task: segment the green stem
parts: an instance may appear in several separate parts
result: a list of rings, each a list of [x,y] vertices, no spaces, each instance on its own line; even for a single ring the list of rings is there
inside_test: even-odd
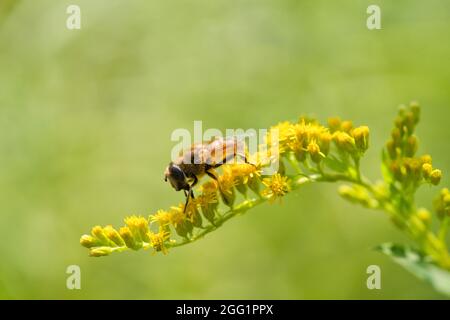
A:
[[[238,215],[243,214],[250,209],[263,203],[267,201],[267,198],[260,197],[244,201],[240,204],[227,211],[223,214],[215,221],[215,225],[209,225],[203,229],[198,233],[188,240],[172,243],[166,246],[170,248],[179,247],[194,242],[201,239],[211,232],[216,230],[222,226],[225,222]],[[297,189],[302,185],[309,182],[314,181],[311,177],[306,177],[302,174],[297,175],[299,176],[294,176],[291,187],[293,191]]]

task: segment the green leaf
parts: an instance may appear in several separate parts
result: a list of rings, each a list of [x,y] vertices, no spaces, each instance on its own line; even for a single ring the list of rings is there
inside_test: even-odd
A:
[[[432,285],[435,290],[448,296],[450,296],[450,272],[443,269],[430,262],[422,253],[412,248],[405,246],[389,243],[385,243],[376,247],[376,250],[381,252],[392,258],[396,263],[400,265],[420,279]]]

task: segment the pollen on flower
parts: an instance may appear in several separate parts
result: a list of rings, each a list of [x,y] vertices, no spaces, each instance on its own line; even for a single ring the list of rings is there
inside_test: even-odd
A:
[[[262,195],[267,197],[271,203],[272,203],[278,199],[280,199],[290,191],[290,181],[287,176],[283,176],[277,173],[269,178],[264,178],[262,182],[266,187],[266,189],[262,191]]]
[[[207,187],[205,189],[205,185],[203,185],[202,188],[203,192],[197,197],[198,204],[202,207],[205,207],[211,204],[216,204],[218,203],[217,194],[217,190],[215,189],[211,189]]]
[[[132,249],[137,250],[141,248],[142,247],[138,244],[137,243],[130,229],[131,228],[124,226],[126,227],[122,227],[119,229],[119,233],[122,238],[124,241],[127,247]]]
[[[221,195],[223,201],[226,205],[231,207],[233,205],[235,198],[234,185],[235,187],[235,176],[234,176],[232,171],[231,166],[225,165],[223,168],[223,174],[218,178],[219,186],[219,191]]]
[[[126,217],[124,220],[125,223],[129,228],[133,234],[134,237],[142,241],[148,241],[147,233],[148,231],[148,220],[145,218],[141,216],[131,215],[133,216]]]
[[[285,122],[281,122],[276,125],[271,127],[266,137],[266,141],[267,145],[272,146],[273,143],[272,138],[274,135],[274,131],[277,131],[278,137],[278,145],[280,152],[284,152],[286,150],[287,144],[291,138],[292,133],[291,129],[292,125],[289,121],[283,121]]]
[[[308,144],[307,149],[307,150],[311,157],[312,161],[316,163],[320,163],[320,162],[325,155],[323,153],[322,154],[319,146],[314,139]]]
[[[173,225],[176,226],[181,223],[186,219],[186,215],[183,212],[184,206],[185,205],[180,203],[178,206],[172,206],[169,213],[170,215],[170,220]]]
[[[170,237],[170,233],[161,229],[158,233],[148,232],[148,236],[150,240],[150,244],[152,248],[153,248],[155,252],[162,252],[163,254],[167,254],[168,250],[166,246],[166,242],[168,241]]]
[[[170,224],[171,220],[171,218],[170,213],[164,210],[158,210],[154,215],[150,215],[149,219],[150,221],[150,223],[157,223],[162,227],[167,225]]]

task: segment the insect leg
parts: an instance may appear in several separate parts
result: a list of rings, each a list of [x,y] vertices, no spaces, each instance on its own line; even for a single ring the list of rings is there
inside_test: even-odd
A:
[[[194,180],[190,186],[189,184],[189,188],[187,191],[185,188],[184,193],[186,197],[186,200],[183,212],[184,214],[186,211],[187,206],[189,202],[190,197],[191,198],[194,199],[193,187],[198,183],[198,179],[197,176],[193,175],[192,178]]]
[[[205,171],[208,176],[217,181],[218,181],[218,180],[217,176],[212,172],[214,171],[208,171],[211,169],[209,169]]]

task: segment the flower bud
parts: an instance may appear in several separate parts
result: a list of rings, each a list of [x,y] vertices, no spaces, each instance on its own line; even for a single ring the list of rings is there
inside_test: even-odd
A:
[[[328,125],[330,129],[330,130],[333,134],[334,132],[340,130],[341,126],[341,119],[337,117],[333,117],[335,118],[329,118],[328,121]]]
[[[393,140],[389,140],[386,146],[386,147],[389,154],[391,160],[395,160],[397,157],[397,148],[394,141]]]
[[[98,247],[90,250],[89,255],[93,257],[97,257],[106,256],[112,253],[113,251],[113,249],[109,247]]]
[[[85,247],[88,248],[97,247],[95,246],[100,246],[101,244],[97,239],[92,236],[88,235],[83,235],[80,239],[80,244]]]
[[[125,242],[124,241],[118,232],[110,225],[109,225],[104,228],[104,231],[106,235],[115,245],[120,246],[125,246]]]
[[[434,209],[436,212],[439,218],[441,219],[446,216],[450,216],[450,193],[449,189],[445,188],[443,189],[442,189],[439,195],[434,199],[433,204]]]
[[[418,217],[423,223],[428,224],[431,222],[431,216],[430,212],[426,209],[424,208],[420,208],[419,210],[418,208],[417,215]]]
[[[399,128],[394,128],[392,131],[391,135],[392,139],[396,146],[399,146],[401,144],[402,136],[401,132]]]
[[[430,175],[430,181],[433,185],[437,185],[439,184],[442,177],[442,172],[440,170],[436,169],[432,171]]]
[[[332,137],[332,136],[328,131],[320,134],[319,141],[318,143],[321,151],[325,156],[327,156],[329,152],[330,148],[330,144]]]
[[[355,128],[352,133],[352,134],[354,138],[356,147],[361,151],[364,152],[368,149],[369,145],[369,128],[366,126],[360,126],[362,127]]]
[[[432,171],[433,171],[433,169],[432,165],[428,163],[424,163],[422,166],[422,172],[425,179],[429,179]]]
[[[420,118],[420,106],[418,102],[414,101],[413,100],[410,104],[410,109],[414,119],[414,123],[417,124],[419,122]]]
[[[431,156],[427,154],[427,155],[420,156],[422,157],[420,158],[422,162],[422,163],[426,164],[425,163],[432,165],[432,158]]]
[[[334,140],[338,148],[342,150],[347,152],[352,153],[355,151],[355,140],[348,134],[344,132],[339,131],[334,134]]]
[[[407,131],[409,135],[413,134],[415,128],[416,122],[417,124],[414,114],[410,111],[406,113],[404,120],[404,125],[407,129]]]
[[[353,123],[350,121],[343,121],[341,124],[341,130],[345,132],[350,133],[353,128]]]
[[[407,170],[408,178],[409,178],[414,181],[418,181],[421,179],[422,167],[421,162],[419,159],[413,158],[406,158],[405,161],[405,166]]]
[[[414,136],[409,136],[405,145],[405,150],[404,150],[406,158],[407,157],[413,157],[417,151],[418,145],[417,138]]]
[[[100,226],[97,226],[93,227],[91,232],[92,234],[98,241],[101,245],[109,245],[113,244],[109,239],[104,232],[103,228]]]
[[[128,227],[122,227],[119,229],[119,233],[121,237],[124,241],[127,247],[133,249],[133,250],[137,250],[141,248],[141,245],[138,244],[133,235],[131,231]]]
[[[314,141],[311,141],[308,146],[307,149],[307,150],[311,157],[312,161],[316,163],[320,163],[323,157],[323,155],[321,154],[319,145]]]

